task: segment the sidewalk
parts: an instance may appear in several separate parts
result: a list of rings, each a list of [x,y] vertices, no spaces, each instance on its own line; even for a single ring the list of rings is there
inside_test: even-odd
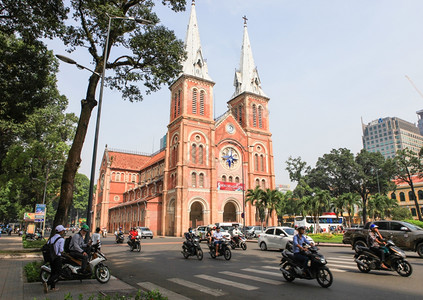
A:
[[[117,293],[124,294],[136,293],[136,289],[131,286],[112,276],[109,282],[105,284],[100,283],[94,279],[79,281],[59,281],[56,286],[60,291],[44,294],[41,282],[27,283],[24,277],[23,266],[28,263],[35,260],[40,260],[40,258],[19,258],[11,256],[0,256],[0,257],[0,300],[18,300],[49,299],[53,300],[55,299],[60,300],[64,299],[66,294],[70,293],[75,300],[79,299],[79,295],[83,295],[85,300],[92,295],[96,295],[100,293],[104,295],[113,295]],[[20,237],[15,236],[6,236],[2,235],[0,239],[0,251],[24,251]],[[22,255],[29,255],[25,253]]]

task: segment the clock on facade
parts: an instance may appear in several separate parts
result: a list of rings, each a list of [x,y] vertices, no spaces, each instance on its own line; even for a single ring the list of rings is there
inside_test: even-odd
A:
[[[227,124],[226,127],[226,131],[231,134],[234,133],[235,130],[234,125],[230,124]]]
[[[221,165],[227,169],[232,170],[238,167],[239,163],[240,163],[239,159],[239,155],[237,151],[234,148],[230,147],[225,147],[221,152]]]

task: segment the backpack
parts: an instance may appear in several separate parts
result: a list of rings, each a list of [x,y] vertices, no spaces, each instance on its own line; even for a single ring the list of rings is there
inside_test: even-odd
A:
[[[43,256],[44,260],[46,263],[48,262],[52,263],[57,257],[57,256],[54,249],[54,244],[60,239],[62,239],[62,237],[58,237],[51,245],[51,243],[47,243],[52,239],[49,239],[45,245],[43,245],[43,247],[41,249]]]
[[[69,253],[70,251],[70,243],[72,238],[70,235],[69,237],[65,239],[64,248],[64,252]]]

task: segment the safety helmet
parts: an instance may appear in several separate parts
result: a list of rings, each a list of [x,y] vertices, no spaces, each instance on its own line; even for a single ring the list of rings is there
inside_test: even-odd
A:
[[[303,229],[304,231],[305,229],[305,227],[303,226],[299,226],[298,228],[297,226],[297,230]]]
[[[216,228],[216,226],[213,226],[214,231]]]
[[[87,232],[90,230],[89,226],[87,224],[83,224],[81,227],[81,229]]]
[[[220,229],[220,226],[217,226],[216,229]]]
[[[375,224],[371,224],[370,227],[371,230],[375,228],[377,228],[379,227]]]

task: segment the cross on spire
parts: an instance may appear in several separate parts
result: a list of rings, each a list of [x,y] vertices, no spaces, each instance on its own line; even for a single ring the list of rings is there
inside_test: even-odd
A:
[[[244,20],[244,25],[247,25],[247,20],[248,20],[246,16],[245,15],[242,17]]]

